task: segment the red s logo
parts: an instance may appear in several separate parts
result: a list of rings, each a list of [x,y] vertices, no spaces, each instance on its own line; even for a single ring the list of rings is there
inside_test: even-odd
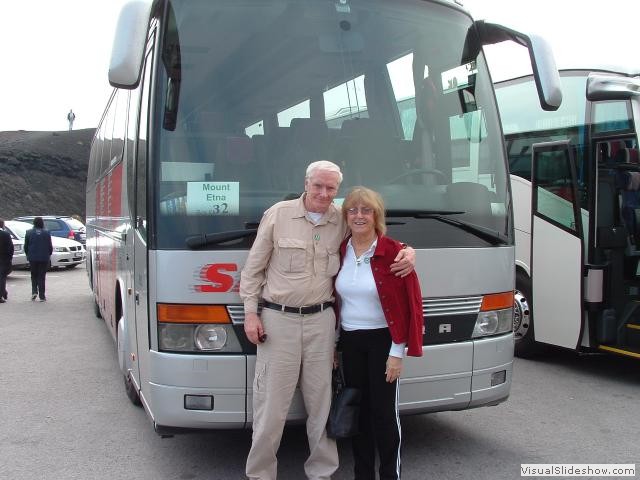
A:
[[[202,267],[199,273],[199,276],[201,280],[208,282],[208,284],[199,285],[195,285],[196,292],[211,293],[231,292],[237,279],[233,276],[223,272],[238,272],[238,265],[231,263],[221,263],[219,264],[207,264]],[[237,288],[233,290],[237,292]]]

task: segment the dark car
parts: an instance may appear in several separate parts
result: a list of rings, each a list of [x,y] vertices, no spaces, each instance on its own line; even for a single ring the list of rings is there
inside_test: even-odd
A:
[[[86,229],[83,223],[70,216],[52,216],[43,215],[44,227],[54,236],[71,239],[79,242],[86,245]],[[33,219],[37,216],[22,216],[12,219],[14,220],[33,223]]]

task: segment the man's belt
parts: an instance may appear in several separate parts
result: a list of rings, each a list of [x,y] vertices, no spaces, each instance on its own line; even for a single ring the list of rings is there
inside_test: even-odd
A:
[[[326,302],[319,304],[308,306],[297,307],[293,307],[271,302],[265,300],[263,303],[263,307],[284,312],[298,314],[302,315],[307,314],[311,314],[324,311],[333,305],[333,302]]]

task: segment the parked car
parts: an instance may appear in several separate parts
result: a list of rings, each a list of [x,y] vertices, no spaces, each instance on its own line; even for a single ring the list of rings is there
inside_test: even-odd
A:
[[[52,236],[71,239],[86,245],[86,229],[83,223],[70,216],[60,216],[44,215],[42,216],[44,223],[45,229],[49,231]],[[23,216],[14,218],[13,220],[25,222],[32,224],[34,219],[37,215],[32,216]]]
[[[11,236],[14,248],[14,253],[12,259],[12,268],[23,267],[28,266],[28,262],[24,250],[24,240],[18,236],[9,228],[5,225],[5,229]]]
[[[63,267],[69,269],[73,268],[85,261],[86,252],[85,248],[81,243],[71,239],[52,236],[52,240],[53,252],[51,258],[51,268]],[[23,245],[27,230],[34,228],[32,224],[20,221],[5,221],[5,228]],[[22,247],[21,247],[24,258],[23,266],[28,264]],[[14,250],[17,244],[14,241]],[[18,266],[14,262],[13,266]],[[14,251],[14,258],[16,257]]]

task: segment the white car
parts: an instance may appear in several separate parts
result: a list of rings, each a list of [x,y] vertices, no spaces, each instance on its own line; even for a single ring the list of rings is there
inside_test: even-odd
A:
[[[15,235],[10,229],[5,227],[5,229],[10,233],[12,240],[14,248],[14,253],[12,259],[12,267],[23,267],[28,266],[28,262],[24,250],[24,240]]]
[[[84,246],[80,243],[74,240],[52,236],[52,240],[53,252],[50,260],[52,268],[63,267],[70,269],[75,267],[84,261],[86,252]],[[23,247],[26,231],[34,226],[26,222],[14,221],[5,221],[5,229],[9,231],[15,239],[14,242],[14,260],[12,263],[14,267],[28,264]],[[18,254],[18,248],[20,248],[20,252]]]

